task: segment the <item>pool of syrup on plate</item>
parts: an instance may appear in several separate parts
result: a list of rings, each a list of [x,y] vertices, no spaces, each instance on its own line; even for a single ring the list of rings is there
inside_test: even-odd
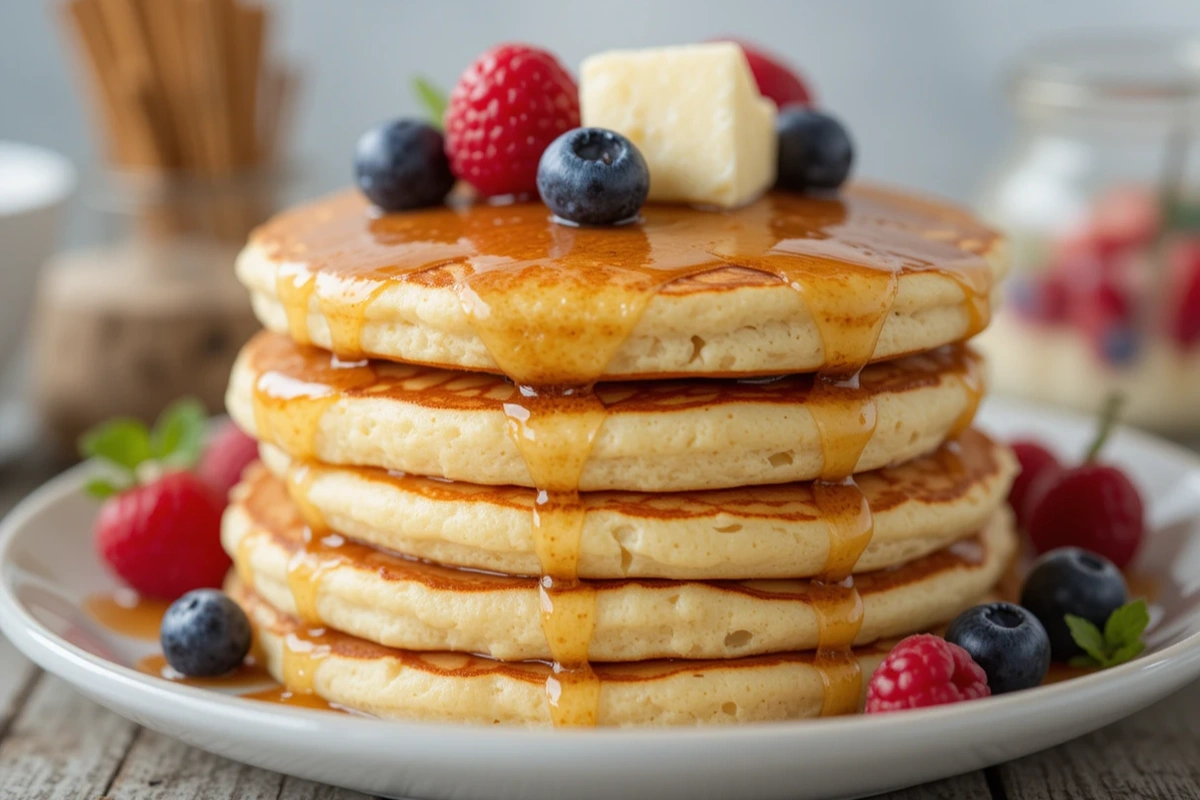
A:
[[[263,665],[264,657],[254,649],[238,669],[224,675],[206,678],[188,677],[171,668],[162,653],[153,653],[137,660],[133,666],[140,672],[183,685],[232,692],[243,698],[295,707],[341,711],[316,694],[293,691],[275,681]],[[141,597],[133,590],[122,588],[112,592],[92,594],[85,598],[84,608],[89,617],[107,630],[120,635],[147,641],[158,641],[162,618],[170,604],[164,601]]]

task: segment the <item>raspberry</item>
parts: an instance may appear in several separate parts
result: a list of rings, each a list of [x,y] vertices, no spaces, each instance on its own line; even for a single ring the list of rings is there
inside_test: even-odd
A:
[[[197,474],[222,498],[226,498],[229,492],[239,481],[243,472],[248,465],[257,459],[258,453],[257,442],[239,429],[231,422],[226,421],[212,438],[197,467]]]
[[[522,44],[502,44],[487,51],[468,67],[451,93],[445,117],[446,150],[453,173],[486,196],[535,193],[538,162],[545,148],[559,135],[581,124],[576,82],[551,53]]]
[[[112,496],[101,507],[95,530],[97,550],[116,574],[142,595],[171,600],[195,588],[219,587],[231,563],[220,542],[220,526],[223,504],[208,485],[189,472],[176,472]]]
[[[1098,463],[1097,459],[1116,424],[1123,401],[1119,393],[1106,398],[1099,420],[1097,433],[1082,464],[1069,469],[1058,468],[1044,469],[1028,488],[1023,508],[1025,528],[1031,542],[1039,554],[1070,545],[1102,555],[1122,570],[1132,562],[1145,535],[1144,503],[1136,486],[1122,470],[1114,466]]]
[[[1040,443],[1028,440],[1018,440],[1009,444],[1019,463],[1020,471],[1014,480],[1008,498],[1009,504],[1016,516],[1019,526],[1024,527],[1027,517],[1026,507],[1034,484],[1043,474],[1060,470],[1061,466],[1055,456]]]
[[[1182,347],[1188,348],[1200,342],[1200,238],[1187,238],[1174,243],[1168,249],[1168,260],[1170,288],[1166,316],[1167,333]]]
[[[1123,569],[1130,565],[1137,553],[1145,534],[1144,506],[1138,489],[1123,471],[1114,466],[1095,463],[1086,463],[1073,469],[1056,471],[1033,483],[1025,506],[1026,528],[1029,539],[1039,554],[1067,546],[1080,547],[1102,555]]]
[[[868,714],[947,704],[990,696],[986,674],[963,648],[930,634],[921,634],[908,637],[897,644],[875,671],[869,683],[865,709]]]

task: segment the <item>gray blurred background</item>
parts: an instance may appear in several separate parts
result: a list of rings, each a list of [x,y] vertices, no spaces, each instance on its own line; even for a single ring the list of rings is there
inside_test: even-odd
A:
[[[282,48],[304,69],[305,87],[298,112],[294,149],[306,173],[300,193],[313,193],[348,182],[352,147],[360,131],[379,118],[416,113],[409,79],[420,71],[448,89],[471,58],[500,40],[524,40],[553,49],[573,69],[585,55],[602,49],[694,41],[725,33],[747,37],[785,55],[806,74],[822,104],[844,118],[859,143],[859,174],[970,200],[1011,134],[1013,125],[1004,98],[1005,75],[1023,48],[1043,38],[1074,31],[1200,30],[1200,0],[790,0],[605,0],[599,3],[562,0],[408,2],[404,0],[279,0]],[[33,142],[60,150],[86,169],[95,156],[95,141],[75,67],[49,0],[0,0],[0,138]]]

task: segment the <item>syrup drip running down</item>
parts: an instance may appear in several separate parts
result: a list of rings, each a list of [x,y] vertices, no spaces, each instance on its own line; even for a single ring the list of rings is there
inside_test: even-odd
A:
[[[595,725],[599,706],[599,683],[586,661],[595,618],[595,589],[578,579],[579,544],[585,515],[578,491],[585,465],[608,412],[592,390],[656,296],[674,284],[735,267],[773,277],[796,290],[821,339],[825,360],[809,405],[820,434],[825,466],[813,492],[829,528],[829,552],[821,579],[811,582],[812,601],[820,623],[817,659],[826,687],[823,714],[849,713],[857,708],[862,676],[849,649],[862,623],[862,602],[849,575],[873,534],[872,511],[851,476],[876,427],[875,404],[857,382],[858,372],[870,361],[896,298],[901,274],[930,271],[952,279],[963,293],[968,338],[988,323],[991,271],[983,257],[994,236],[957,211],[884,192],[858,189],[836,199],[773,195],[736,212],[704,214],[672,207],[647,207],[642,224],[613,229],[571,228],[550,223],[543,206],[449,208],[372,218],[353,194],[276,219],[255,236],[260,246],[285,263],[275,285],[294,340],[307,343],[314,296],[337,357],[361,358],[367,310],[380,293],[393,284],[453,285],[470,323],[500,371],[521,386],[519,399],[505,405],[510,431],[539,493],[534,515],[535,543],[542,574],[543,627],[556,666],[546,688],[552,717],[558,725]],[[336,398],[323,388],[268,372],[254,388],[257,431],[301,460],[316,457],[320,419]],[[315,589],[324,562],[311,549],[324,525],[314,509],[300,506],[315,533],[289,569],[289,582],[302,618],[315,624]],[[311,692],[319,639],[289,637],[284,658],[288,689]],[[965,376],[962,386],[977,399],[982,387]],[[975,412],[971,407],[955,427],[966,428]]]
[[[301,344],[311,344],[311,339],[308,327],[311,300],[316,288],[316,274],[312,272],[301,262],[290,262],[280,266],[276,280],[276,291],[285,310],[289,332],[295,341]]]
[[[301,462],[289,469],[285,482],[289,497],[304,523],[303,540],[288,561],[286,576],[298,620],[311,629],[320,629],[325,624],[318,610],[318,598],[322,579],[333,568],[346,562],[352,554],[368,556],[373,551],[363,546],[350,546],[341,535],[330,532],[328,525],[320,511],[311,501],[311,484],[315,474],[311,465]],[[260,529],[247,532],[237,544],[238,553],[235,563],[242,583],[253,589],[252,553],[258,542],[269,537],[269,532]],[[289,652],[297,648],[285,647],[285,663]],[[300,647],[300,652],[309,652],[312,647]]]
[[[282,683],[289,692],[300,695],[314,695],[316,690],[316,674],[321,662],[330,655],[331,650],[330,645],[321,640],[325,630],[318,628],[309,630],[300,630],[288,633],[283,642],[282,655]]]
[[[521,402],[505,404],[509,433],[522,454],[538,492],[533,514],[535,551],[541,567],[540,593],[542,626],[553,660],[553,672],[546,685],[551,718],[556,726],[595,726],[599,711],[600,683],[587,661],[595,620],[595,588],[577,578],[585,511],[578,492],[580,478],[597,435],[608,412],[590,388],[578,390],[537,390],[521,387]]]

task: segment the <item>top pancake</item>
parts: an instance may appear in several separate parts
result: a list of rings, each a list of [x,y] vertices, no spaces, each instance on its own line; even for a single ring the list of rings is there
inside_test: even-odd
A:
[[[451,206],[379,216],[355,193],[342,193],[280,215],[256,231],[238,263],[238,275],[251,291],[256,312],[267,327],[347,357],[371,357],[437,366],[502,373],[525,385],[582,385],[602,378],[731,377],[799,372],[851,373],[864,364],[963,340],[983,329],[989,319],[991,290],[1005,268],[1000,237],[955,207],[882,189],[854,187],[833,198],[774,193],[736,211],[713,211],[649,204],[636,225],[584,229],[555,223],[541,204]]]

